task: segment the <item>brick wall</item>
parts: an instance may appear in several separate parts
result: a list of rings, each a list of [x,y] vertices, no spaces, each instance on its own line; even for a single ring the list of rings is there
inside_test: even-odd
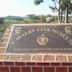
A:
[[[36,62],[38,63],[34,62],[0,62],[0,72],[72,72],[72,63],[69,63],[61,62],[62,63],[58,62],[55,63],[51,62],[44,63]]]
[[[51,53],[47,54],[38,54],[40,55],[36,54],[31,54],[27,55],[27,54],[22,55],[18,54],[20,55],[16,54],[17,55],[13,54],[14,55],[10,54],[6,54],[5,51],[6,53],[6,47],[8,40],[11,30],[10,28],[12,27],[9,27],[5,32],[3,38],[2,37],[2,42],[0,46],[0,72],[72,72],[72,53],[68,53],[67,55],[67,53],[55,54],[49,54]],[[20,62],[17,62],[18,61]]]

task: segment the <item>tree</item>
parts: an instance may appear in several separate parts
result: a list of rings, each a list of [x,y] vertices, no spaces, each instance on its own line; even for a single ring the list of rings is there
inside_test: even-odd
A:
[[[57,11],[58,13],[58,22],[62,21],[62,15],[64,11],[65,17],[65,23],[69,22],[68,21],[68,14],[70,14],[72,9],[72,2],[71,4],[72,0],[51,0],[54,2],[54,6],[50,6],[50,7],[54,13],[54,11]],[[44,1],[42,0],[34,0],[34,2],[37,6],[38,5]],[[58,3],[58,7],[57,5]]]
[[[62,18],[64,16],[62,16],[64,12],[65,16],[64,19],[65,17],[65,23],[69,22],[68,21],[68,14],[70,14],[72,10],[72,3],[71,2],[72,0],[51,0],[53,1],[55,6],[53,7],[49,7],[53,10],[56,11],[58,11],[58,19],[61,23],[62,22]],[[56,1],[60,1],[57,3],[59,4],[58,9],[56,3],[58,2]]]
[[[0,24],[4,24],[4,18],[2,17],[0,17]]]
[[[42,0],[34,0],[34,4],[37,5],[38,5],[44,1]]]
[[[60,3],[61,0],[52,0],[53,1],[55,6],[54,7],[50,6],[50,8],[54,11],[58,11],[58,22],[60,22],[60,7],[59,5],[59,8],[57,8],[56,2],[58,1],[58,2],[60,6]],[[44,1],[42,0],[34,0],[34,4],[37,5],[38,5]]]
[[[54,12],[58,12],[58,21],[60,24],[61,18],[61,0],[52,0],[54,4],[54,6],[49,6],[52,10]],[[57,4],[58,4],[58,5],[57,6]]]
[[[62,0],[61,6],[61,10],[64,11],[65,15],[65,23],[69,22],[68,21],[68,14],[70,14],[72,9],[72,3],[71,2],[72,0]]]

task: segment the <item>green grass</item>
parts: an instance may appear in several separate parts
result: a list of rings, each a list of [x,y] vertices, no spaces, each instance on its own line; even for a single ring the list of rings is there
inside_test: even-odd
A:
[[[1,40],[3,35],[6,29],[9,24],[0,24],[0,42]]]

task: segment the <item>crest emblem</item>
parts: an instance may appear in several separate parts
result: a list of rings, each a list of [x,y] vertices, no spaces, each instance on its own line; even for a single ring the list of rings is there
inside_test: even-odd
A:
[[[72,27],[69,26],[65,27],[65,30],[66,34],[71,35],[72,33],[71,28]]]
[[[46,45],[48,42],[48,37],[46,37],[43,33],[41,36],[37,38],[37,43],[40,45]]]
[[[15,30],[15,34],[18,35],[20,35],[22,28],[21,27],[17,27]]]

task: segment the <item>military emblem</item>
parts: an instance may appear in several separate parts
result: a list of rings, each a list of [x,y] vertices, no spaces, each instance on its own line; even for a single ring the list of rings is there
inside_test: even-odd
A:
[[[22,28],[21,27],[17,27],[15,30],[15,34],[18,35],[20,35]]]
[[[48,42],[48,37],[46,37],[43,33],[41,36],[37,38],[37,43],[40,45],[46,45]]]
[[[71,35],[71,31],[72,33],[71,28],[72,27],[68,26],[64,28],[66,29],[65,30],[66,34]]]

